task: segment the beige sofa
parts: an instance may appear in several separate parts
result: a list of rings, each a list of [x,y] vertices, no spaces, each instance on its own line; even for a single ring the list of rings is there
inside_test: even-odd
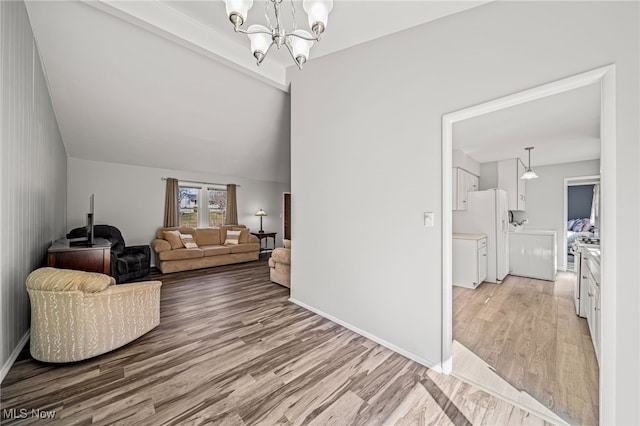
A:
[[[156,265],[162,273],[169,273],[258,260],[260,249],[259,239],[249,233],[249,229],[242,225],[226,225],[221,227],[207,228],[174,227],[170,228],[160,228],[157,232],[156,238],[150,243],[157,256]],[[241,232],[236,244],[230,244],[227,234],[228,230]],[[185,236],[191,237],[196,247],[184,247]],[[182,237],[183,245],[176,243],[175,231],[179,232]]]
[[[290,288],[290,276],[291,254],[291,245],[290,240],[284,240],[285,248],[276,248],[273,250],[268,262],[270,269],[270,280],[286,287]]]
[[[150,331],[160,323],[160,281],[153,281],[116,285],[113,277],[99,273],[60,269],[46,267],[35,270],[27,277],[26,286],[31,304],[30,351],[33,358],[44,362],[59,363],[78,361],[97,356],[123,346]]]

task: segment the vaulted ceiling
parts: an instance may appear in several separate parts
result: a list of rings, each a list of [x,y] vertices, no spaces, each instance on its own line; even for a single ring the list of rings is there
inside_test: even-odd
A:
[[[27,7],[48,82],[60,130],[69,156],[76,158],[179,170],[203,171],[218,175],[234,176],[286,183],[290,181],[289,132],[290,111],[286,72],[292,62],[286,50],[272,49],[261,66],[256,67],[246,36],[234,33],[221,1],[27,1]],[[484,2],[366,2],[337,0],[323,39],[312,51],[312,59],[397,31],[475,6]],[[264,2],[256,0],[246,25],[264,18]],[[295,1],[300,26],[307,26],[300,1]]]
[[[178,170],[187,170],[285,183],[290,181],[290,106],[286,73],[298,72],[286,50],[271,49],[261,66],[256,66],[246,36],[234,32],[221,1],[27,1],[27,8],[43,64],[59,126],[68,155],[75,158]],[[546,137],[552,140],[563,135],[591,140],[592,148],[577,150],[567,145],[566,152],[592,152],[599,115],[594,118],[594,111],[599,111],[593,92],[585,92],[556,101],[554,109],[543,105],[529,111],[525,105],[518,110],[500,112],[456,125],[454,144],[483,162],[504,158],[506,146],[511,157],[524,154],[520,145],[543,146],[539,141]],[[311,51],[311,58],[304,68],[313,67],[313,59],[486,3],[482,1],[378,1],[336,0],[325,33]],[[245,26],[264,21],[264,0],[256,0]],[[299,28],[307,25],[300,0],[294,0]],[[285,26],[290,27],[289,1],[283,1]],[[542,150],[535,149],[534,164],[543,160]],[[515,144],[516,134],[529,136]],[[541,120],[553,112],[555,118]]]

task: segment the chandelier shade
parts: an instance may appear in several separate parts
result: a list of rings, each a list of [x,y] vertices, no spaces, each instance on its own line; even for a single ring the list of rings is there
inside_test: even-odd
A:
[[[269,35],[270,31],[264,26],[255,24],[249,27],[247,35],[251,43],[251,50],[259,65],[262,61],[273,43],[273,38]]]
[[[332,10],[333,4],[332,0],[303,0],[303,10],[307,13],[309,26],[316,35],[322,34],[326,28],[329,14]]]
[[[291,53],[298,66],[301,67],[308,59],[311,47],[313,46],[314,42],[309,40],[312,37],[311,34],[306,31],[302,30],[295,30],[289,40],[291,48]]]
[[[253,0],[224,0],[226,8],[227,15],[231,21],[236,26],[241,26],[245,22],[248,15],[248,11],[252,8],[253,4]]]
[[[309,26],[312,32],[297,28],[297,24],[295,8],[293,1],[291,3],[291,14],[293,18],[293,30],[287,31],[283,26],[281,16],[281,5],[286,3],[282,0],[265,0],[265,15],[268,26],[253,24],[246,30],[240,27],[247,21],[249,11],[253,5],[253,0],[224,0],[227,15],[234,27],[234,31],[248,35],[251,51],[259,66],[264,59],[271,46],[275,44],[278,50],[283,44],[287,48],[294,62],[300,69],[308,61],[311,49],[316,41],[320,41],[320,36],[326,29],[329,14],[333,7],[333,0],[303,0],[303,8],[308,18]],[[273,16],[267,12],[269,4],[273,9]],[[275,22],[272,22],[272,17],[275,17]]]

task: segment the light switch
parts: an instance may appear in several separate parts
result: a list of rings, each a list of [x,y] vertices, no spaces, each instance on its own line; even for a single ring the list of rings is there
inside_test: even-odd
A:
[[[427,227],[433,227],[434,225],[434,213],[432,212],[425,212],[424,215],[424,226]]]

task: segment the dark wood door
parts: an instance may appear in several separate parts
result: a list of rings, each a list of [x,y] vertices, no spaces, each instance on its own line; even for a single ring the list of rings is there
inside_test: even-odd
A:
[[[291,239],[291,193],[285,193],[284,196],[284,239]]]

